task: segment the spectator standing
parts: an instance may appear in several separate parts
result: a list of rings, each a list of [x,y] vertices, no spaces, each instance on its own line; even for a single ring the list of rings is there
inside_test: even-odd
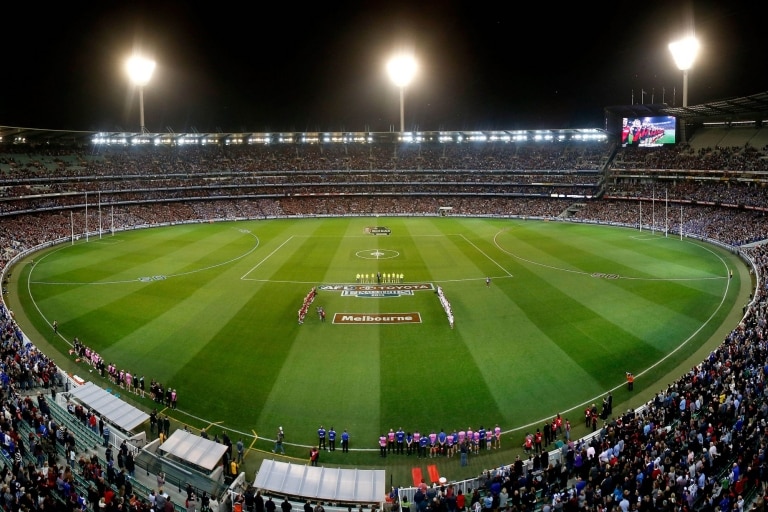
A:
[[[310,451],[310,462],[311,466],[318,466],[319,456],[319,452],[320,454],[318,447],[313,447]]]
[[[344,453],[348,453],[349,449],[349,440],[350,436],[347,430],[345,429],[342,433],[341,437],[342,451]]]
[[[320,425],[317,432],[318,438],[318,448],[322,450],[326,450],[326,429],[322,426],[324,425]]]

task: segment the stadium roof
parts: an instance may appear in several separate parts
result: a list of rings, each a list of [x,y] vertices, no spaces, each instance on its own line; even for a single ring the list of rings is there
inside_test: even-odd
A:
[[[0,126],[0,142],[12,144],[43,144],[47,143],[66,144],[79,144],[86,143],[93,137],[96,132],[86,131],[72,131],[31,128]]]
[[[543,139],[587,140],[591,137],[605,136],[602,130],[591,128],[548,129],[526,130],[479,130],[407,132],[403,134],[396,132],[283,132],[275,133],[253,132],[163,133],[72,131],[0,126],[0,143],[41,145],[42,144],[65,144],[87,145],[97,141],[104,144],[132,144],[153,145],[217,143],[234,144],[250,143],[254,144],[281,143],[305,143],[411,142],[432,141],[439,140],[461,142],[509,141]]]
[[[291,132],[269,133],[260,132],[160,133],[86,131],[73,131],[18,127],[0,126],[0,143],[21,144],[66,144],[87,145],[98,139],[115,143],[122,141],[126,144],[136,143],[151,144],[160,141],[164,144],[175,143],[191,143],[198,144],[204,141],[215,143],[240,143],[254,141],[258,143],[303,142],[392,142],[400,140],[402,135],[414,142],[419,142],[422,136],[458,141],[499,141],[522,139],[529,140],[564,137],[568,139],[579,138],[602,131],[589,128],[550,129],[538,130],[497,130],[409,132],[405,134],[394,132]],[[648,117],[664,115],[677,117],[692,123],[749,121],[760,122],[768,119],[768,91],[754,95],[683,107],[672,107],[667,104],[641,104],[609,106],[605,108],[606,114],[618,117]]]
[[[607,107],[605,111],[618,117],[648,117],[664,115],[677,117],[692,123],[750,121],[759,122],[768,119],[768,91],[758,94],[685,107],[671,107],[666,104],[644,104],[624,105]]]

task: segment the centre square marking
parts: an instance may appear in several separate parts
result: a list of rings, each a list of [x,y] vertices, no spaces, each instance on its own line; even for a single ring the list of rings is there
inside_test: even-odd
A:
[[[335,313],[333,317],[333,324],[343,324],[347,325],[364,324],[405,324],[422,323],[420,313],[416,312],[408,313]]]

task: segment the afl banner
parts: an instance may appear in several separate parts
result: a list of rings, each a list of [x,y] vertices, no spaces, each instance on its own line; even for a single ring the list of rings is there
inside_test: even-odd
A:
[[[400,295],[406,295],[410,296],[417,291],[431,291],[435,289],[433,283],[415,283],[411,284],[378,284],[380,285],[356,284],[320,285],[316,288],[321,291],[340,291],[342,296],[376,297],[380,297]]]

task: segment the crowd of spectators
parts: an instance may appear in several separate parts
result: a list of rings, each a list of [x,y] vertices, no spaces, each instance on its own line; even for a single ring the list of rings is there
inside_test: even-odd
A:
[[[87,505],[93,511],[101,498],[108,495],[107,488],[115,496],[114,486],[120,482],[117,473],[101,467],[96,459],[88,461],[93,470],[88,476],[83,474],[83,464],[78,465],[75,434],[56,422],[50,413],[47,402],[41,391],[34,398],[34,390],[54,389],[58,384],[58,371],[53,361],[25,340],[10,310],[0,302],[0,341],[2,349],[0,402],[3,406],[0,418],[0,446],[4,463],[0,475],[0,506],[6,511],[33,510],[85,510]],[[73,408],[72,414],[87,423],[95,413]],[[87,486],[78,485],[74,474],[79,471],[91,483]],[[133,493],[129,482],[123,481],[120,488],[127,499]]]
[[[143,175],[178,176],[233,171],[248,173],[276,173],[306,171],[481,170],[527,171],[534,170],[574,172],[598,170],[605,163],[610,144],[605,141],[593,142],[573,141],[560,143],[467,142],[446,144],[437,142],[314,144],[297,143],[157,146],[88,145],[84,147],[36,147],[9,145],[0,148],[0,169],[6,172],[8,179],[21,180],[28,178],[83,178],[96,175],[107,179],[127,173],[135,177]]]
[[[636,150],[636,148],[624,148],[620,149],[611,164],[611,170],[629,169],[648,170],[716,171],[721,172],[725,171],[737,174],[768,172],[768,160],[764,159],[763,148],[759,150],[751,146],[727,147],[705,147],[695,150],[689,146],[661,146],[650,151]]]
[[[637,202],[606,200],[587,203],[573,215],[577,219],[604,222],[617,222],[627,225],[667,234],[671,236],[680,236],[681,230],[684,236],[692,235],[717,240],[728,245],[736,247],[768,239],[768,216],[765,212],[735,208],[726,208],[714,206],[668,204],[662,200]]]

